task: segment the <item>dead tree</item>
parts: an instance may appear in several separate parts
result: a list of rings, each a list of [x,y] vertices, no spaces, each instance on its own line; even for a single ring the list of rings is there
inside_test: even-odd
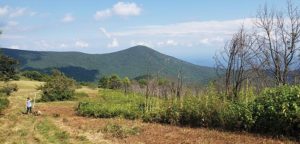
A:
[[[250,73],[251,68],[250,65],[251,59],[253,58],[253,54],[251,50],[255,43],[255,41],[251,35],[245,32],[245,29],[242,27],[237,33],[233,35],[232,39],[225,45],[224,50],[221,54],[216,56],[216,61],[217,69],[225,72],[224,82],[225,86],[225,96],[231,96],[232,100],[236,99],[242,87],[243,82],[247,79],[248,73]]]
[[[294,63],[295,58],[298,50],[297,43],[299,42],[300,30],[300,13],[299,8],[293,5],[291,1],[288,1],[286,11],[282,12],[271,9],[266,6],[262,9],[258,10],[255,22],[258,34],[256,35],[258,44],[261,47],[258,47],[257,51],[261,51],[257,58],[262,60],[263,63],[261,63],[262,69],[267,73],[271,73],[276,85],[284,85],[289,83],[288,78],[291,68]]]

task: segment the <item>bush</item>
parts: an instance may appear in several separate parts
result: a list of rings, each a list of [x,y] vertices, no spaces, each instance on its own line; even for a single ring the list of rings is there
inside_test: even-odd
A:
[[[253,104],[253,115],[255,122],[253,129],[259,132],[277,134],[284,134],[296,136],[300,137],[300,86],[282,86],[277,88],[270,88],[265,90],[262,94],[262,96],[256,99]]]
[[[0,93],[6,94],[8,96],[12,94],[10,93],[17,91],[18,90],[18,86],[15,84],[8,84],[4,85],[1,89],[0,87]]]
[[[140,118],[145,122],[167,123],[168,124],[199,127],[219,128],[229,130],[238,130],[253,131],[265,133],[270,133],[274,135],[288,135],[300,138],[300,86],[282,86],[282,87],[266,89],[261,95],[261,96],[249,101],[240,100],[242,101],[226,101],[211,91],[199,97],[193,97],[187,96],[182,98],[182,100],[174,99],[169,100],[150,97],[147,101],[144,96],[128,94],[127,96],[120,92],[107,89],[98,101],[92,101],[80,102],[77,111],[79,115],[104,118],[121,117],[128,119],[135,119]]]
[[[130,95],[131,96],[125,96],[120,92],[115,92],[110,90],[106,90],[106,91],[102,97],[97,101],[88,101],[80,102],[77,108],[77,112],[79,115],[86,116],[90,116],[94,117],[103,118],[122,117],[128,119],[135,119],[139,118],[142,114],[143,109],[140,109],[141,101],[142,103],[141,97],[134,96]]]
[[[221,113],[222,115],[222,124],[224,128],[231,130],[251,130],[252,127],[254,123],[254,120],[252,114],[252,110],[248,103],[243,103],[239,102],[235,102],[233,103],[229,103],[224,109]]]
[[[73,99],[75,91],[76,85],[75,87],[75,82],[74,80],[67,77],[62,73],[58,71],[54,71],[51,77],[46,81],[45,85],[42,86],[38,89],[42,90],[42,94],[41,101],[61,101]]]
[[[49,79],[48,75],[40,73],[41,72],[35,71],[23,71],[21,75],[31,80],[42,81],[47,81],[48,77]]]
[[[9,103],[9,100],[6,98],[0,96],[0,112],[7,107],[8,107]]]

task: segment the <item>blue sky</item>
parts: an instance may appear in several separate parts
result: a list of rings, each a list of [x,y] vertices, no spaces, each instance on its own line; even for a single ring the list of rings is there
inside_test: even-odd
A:
[[[258,8],[266,3],[274,7],[280,8],[285,5],[285,0],[162,0],[134,0],[128,1],[106,0],[17,0],[0,0],[0,29],[4,32],[0,39],[0,46],[18,49],[46,51],[78,51],[88,53],[105,53],[112,52],[128,48],[135,45],[145,45],[163,53],[195,63],[202,65],[212,65],[215,53],[223,47],[225,43],[230,37],[242,24],[251,25],[251,20],[255,15]]]

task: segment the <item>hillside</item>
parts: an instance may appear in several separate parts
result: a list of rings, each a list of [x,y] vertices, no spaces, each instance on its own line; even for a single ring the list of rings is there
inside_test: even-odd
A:
[[[20,68],[23,70],[37,70],[47,72],[54,68],[58,69],[77,80],[82,81],[94,81],[100,77],[105,75],[116,74],[132,78],[149,73],[148,74],[165,76],[171,78],[176,78],[179,70],[182,69],[185,81],[205,83],[216,76],[215,71],[213,68],[198,66],[175,58],[158,52],[150,48],[143,46],[135,46],[121,51],[105,54],[88,54],[77,52],[52,52],[30,51],[11,49],[1,49],[4,54],[15,58],[20,61]]]

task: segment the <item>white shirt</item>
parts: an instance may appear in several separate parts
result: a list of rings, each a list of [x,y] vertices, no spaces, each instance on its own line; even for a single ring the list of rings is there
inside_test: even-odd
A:
[[[27,100],[26,105],[27,107],[31,107],[32,106],[31,101],[32,100]]]

